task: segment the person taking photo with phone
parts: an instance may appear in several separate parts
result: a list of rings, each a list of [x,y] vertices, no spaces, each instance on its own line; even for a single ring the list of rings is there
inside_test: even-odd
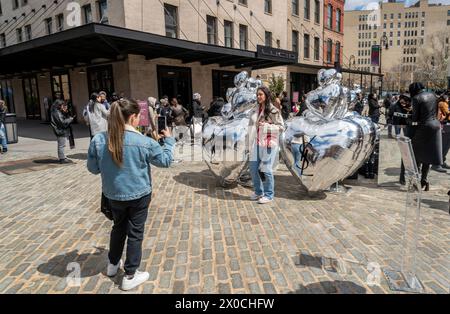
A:
[[[127,241],[126,259],[124,266],[125,274],[121,286],[121,290],[131,290],[149,279],[149,273],[138,271],[141,262],[143,237],[152,191],[151,164],[160,167],[169,167],[173,160],[173,153],[175,141],[168,127],[160,133],[164,140],[164,145],[160,146],[158,142],[142,134],[136,130],[140,119],[140,107],[135,100],[122,99],[113,103],[111,107],[107,132],[101,132],[92,139],[88,153],[87,169],[94,174],[101,174],[103,195],[107,198],[112,213],[114,225],[113,225],[110,238],[109,263],[107,267],[107,275],[111,277],[116,275],[121,265],[121,259],[126,239]]]

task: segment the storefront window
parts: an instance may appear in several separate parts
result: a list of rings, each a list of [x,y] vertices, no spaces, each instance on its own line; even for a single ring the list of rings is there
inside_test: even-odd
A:
[[[14,98],[12,84],[11,80],[0,80],[0,99],[4,100],[8,109],[8,112],[13,113],[15,113]]]
[[[238,74],[240,72],[213,70],[212,74],[213,86],[213,97],[222,97],[226,102],[226,93],[227,89],[234,86],[234,76]]]
[[[87,72],[88,74],[88,80],[89,96],[92,92],[96,92],[105,91],[108,95],[109,98],[113,92],[115,92],[114,88],[114,84],[113,71],[112,65],[108,65],[106,66],[100,66],[96,67],[88,68]]]

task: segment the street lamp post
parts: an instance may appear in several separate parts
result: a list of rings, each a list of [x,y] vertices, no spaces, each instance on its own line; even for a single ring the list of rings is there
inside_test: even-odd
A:
[[[386,35],[384,33],[383,35],[380,39],[380,53],[379,58],[380,56],[379,65],[379,71],[381,83],[380,86],[380,97],[382,96],[383,86],[383,79],[381,75],[382,73],[381,69],[382,65],[382,53],[383,45],[385,45],[385,49],[388,50],[388,39]]]

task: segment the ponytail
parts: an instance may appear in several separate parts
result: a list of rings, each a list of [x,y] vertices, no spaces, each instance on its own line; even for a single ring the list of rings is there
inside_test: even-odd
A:
[[[126,99],[122,99],[115,102],[111,105],[108,126],[108,149],[112,156],[112,158],[116,165],[120,167],[123,165],[123,143],[124,139],[125,125],[131,115],[140,113],[139,105],[135,101]]]

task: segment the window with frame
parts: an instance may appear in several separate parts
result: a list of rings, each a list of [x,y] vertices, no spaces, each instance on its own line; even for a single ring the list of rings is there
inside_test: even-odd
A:
[[[87,4],[82,7],[83,11],[84,23],[87,24],[91,23],[93,22],[92,9],[91,4]]]
[[[340,63],[340,59],[341,51],[340,42],[336,42],[335,49],[335,62],[336,62]]]
[[[53,33],[53,20],[50,16],[50,18],[45,19],[45,24],[46,34],[49,35]]]
[[[304,0],[304,18],[308,20],[310,19],[310,0]]]
[[[100,18],[99,23],[105,24],[109,24],[108,15],[108,11],[107,0],[100,0],[99,2],[98,0],[99,18]]]
[[[315,19],[315,23],[320,24],[320,2],[319,0],[315,0],[315,6],[314,13]]]
[[[233,23],[230,21],[224,20],[224,32],[225,46],[228,47],[232,48],[233,46]]]
[[[304,57],[305,59],[309,59],[310,57],[310,35],[308,34],[304,34],[304,40],[303,38],[304,46]]]
[[[272,14],[272,0],[265,0],[264,3],[264,12],[268,14]]]
[[[317,61],[320,59],[320,39],[319,37],[315,37],[314,40],[314,60]]]
[[[19,0],[12,0],[12,9],[15,10],[19,8]]]
[[[298,47],[299,43],[299,35],[298,31],[293,30],[292,33],[292,51],[296,52],[297,54],[299,51]]]
[[[269,47],[272,47],[272,32],[270,32],[266,31],[265,34],[265,45]]]
[[[332,29],[333,13],[333,8],[331,4],[328,4],[327,11],[327,27],[330,29]]]
[[[16,33],[17,43],[19,43],[23,42],[23,37],[22,28],[18,28],[17,30],[16,28]]]
[[[239,27],[240,48],[240,49],[245,50],[249,49],[248,48],[248,29],[247,25],[244,25],[240,24]]]
[[[218,43],[218,29],[217,18],[213,16],[207,15],[207,40],[208,44],[212,44],[217,45]]]
[[[292,0],[292,13],[293,15],[297,15],[298,17],[299,13],[299,1],[297,0]]]
[[[6,47],[6,37],[5,33],[1,33],[3,34],[0,34],[0,48],[2,48]]]
[[[0,0],[0,17],[3,13],[2,12],[2,5]]]
[[[247,6],[248,5],[247,0],[239,0],[238,3],[242,5],[246,5]]]
[[[64,29],[64,14],[62,13],[56,16],[57,27],[57,31],[63,31]]]
[[[342,10],[338,9],[336,11],[336,30],[339,32],[341,32],[341,11]]]
[[[25,32],[25,36],[26,40],[31,40],[32,38],[32,32],[31,25],[26,25],[24,28]]]
[[[178,7],[167,4],[164,4],[165,26],[166,33],[166,37],[174,38],[178,38]]]
[[[330,63],[332,62],[332,41],[333,40],[329,39],[327,41],[327,62]]]

